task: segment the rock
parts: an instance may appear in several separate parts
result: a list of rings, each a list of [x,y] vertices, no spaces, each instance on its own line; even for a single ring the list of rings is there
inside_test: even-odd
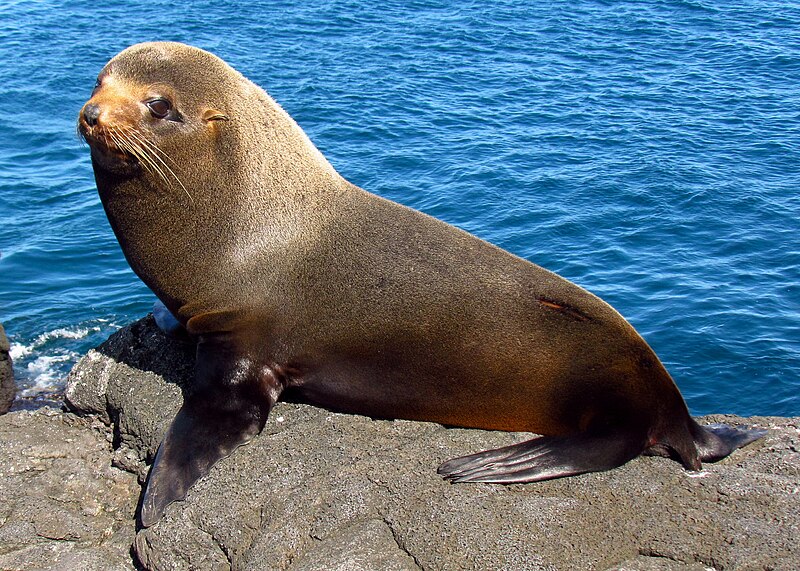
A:
[[[140,490],[135,477],[110,465],[112,450],[109,430],[101,423],[44,407],[36,411],[16,411],[0,418],[0,570],[80,569],[84,571],[129,571],[135,568],[128,553],[135,534],[133,519]]]
[[[9,352],[10,347],[9,342],[2,324],[0,324],[0,415],[5,414],[10,408],[14,400],[16,392],[16,386],[14,380],[12,362]]]
[[[530,435],[446,428],[436,424],[404,421],[379,421],[359,416],[338,414],[301,404],[278,403],[261,435],[219,463],[191,489],[186,501],[174,503],[155,526],[137,533],[133,550],[143,569],[286,570],[450,569],[683,571],[713,569],[800,569],[800,419],[711,416],[704,421],[724,421],[770,428],[769,436],[696,474],[687,473],[675,461],[643,456],[614,471],[526,485],[449,484],[436,475],[437,464],[450,457],[524,440]],[[95,414],[114,426],[115,464],[136,473],[142,481],[160,439],[181,402],[181,386],[191,381],[192,347],[164,338],[149,317],[118,332],[79,363],[70,375],[67,398],[70,408],[82,414]]]
[[[168,338],[156,327],[153,318],[149,316],[115,333],[97,349],[88,352],[68,375],[65,400],[68,407],[82,414],[95,414],[105,422],[113,425],[115,437],[115,464],[138,475],[141,482],[145,479],[161,438],[180,407],[182,400],[180,387],[191,379],[194,363],[194,347],[187,343],[180,343]]]

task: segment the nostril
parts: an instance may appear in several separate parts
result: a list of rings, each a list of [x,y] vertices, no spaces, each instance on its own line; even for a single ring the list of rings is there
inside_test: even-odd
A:
[[[84,106],[83,115],[85,120],[89,126],[94,126],[97,124],[101,111],[99,105],[95,104],[88,104]]]

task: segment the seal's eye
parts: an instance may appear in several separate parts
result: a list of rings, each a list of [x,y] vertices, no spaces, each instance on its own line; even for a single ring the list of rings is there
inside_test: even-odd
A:
[[[153,116],[159,119],[164,119],[169,115],[172,108],[171,104],[168,100],[161,98],[156,98],[145,103]]]
[[[92,95],[94,95],[101,86],[101,79],[98,77],[95,84],[93,88]]]

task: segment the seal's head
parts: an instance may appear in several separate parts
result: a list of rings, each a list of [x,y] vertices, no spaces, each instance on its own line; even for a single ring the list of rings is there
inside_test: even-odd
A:
[[[89,145],[101,199],[122,187],[140,192],[142,187],[173,190],[197,198],[198,194],[220,188],[236,187],[239,195],[276,190],[280,195],[288,187],[308,187],[310,183],[328,184],[338,176],[297,125],[269,95],[215,55],[195,47],[173,42],[148,42],[129,47],[110,60],[100,73],[91,96],[79,113],[78,131]],[[292,185],[288,179],[302,179],[302,184]]]
[[[240,84],[247,82],[222,61],[205,51],[181,44],[160,42],[135,45],[121,52],[106,65],[98,76],[92,95],[79,113],[78,130],[89,145],[95,170],[127,177],[147,174],[161,178],[164,183],[183,185],[175,170],[175,154],[185,156],[187,144],[194,154],[208,152],[216,136],[215,123],[230,119],[224,108],[231,106],[223,95],[227,92],[241,92],[241,87],[226,90],[231,82]]]

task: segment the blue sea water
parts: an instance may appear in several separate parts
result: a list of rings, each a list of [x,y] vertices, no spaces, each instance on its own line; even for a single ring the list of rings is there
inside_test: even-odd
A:
[[[522,2],[316,0],[303,2],[218,2],[5,0],[0,6],[0,319],[10,336],[22,406],[31,406],[63,388],[63,378],[80,355],[118,328],[148,313],[155,298],[127,267],[97,198],[87,150],[75,134],[75,119],[105,61],[129,44],[154,39],[183,41],[213,51],[271,93],[288,110],[343,176],[368,190],[436,216],[563,275],[608,300],[641,332],[671,371],[693,413],[800,415],[800,7],[789,0],[689,0]]]

